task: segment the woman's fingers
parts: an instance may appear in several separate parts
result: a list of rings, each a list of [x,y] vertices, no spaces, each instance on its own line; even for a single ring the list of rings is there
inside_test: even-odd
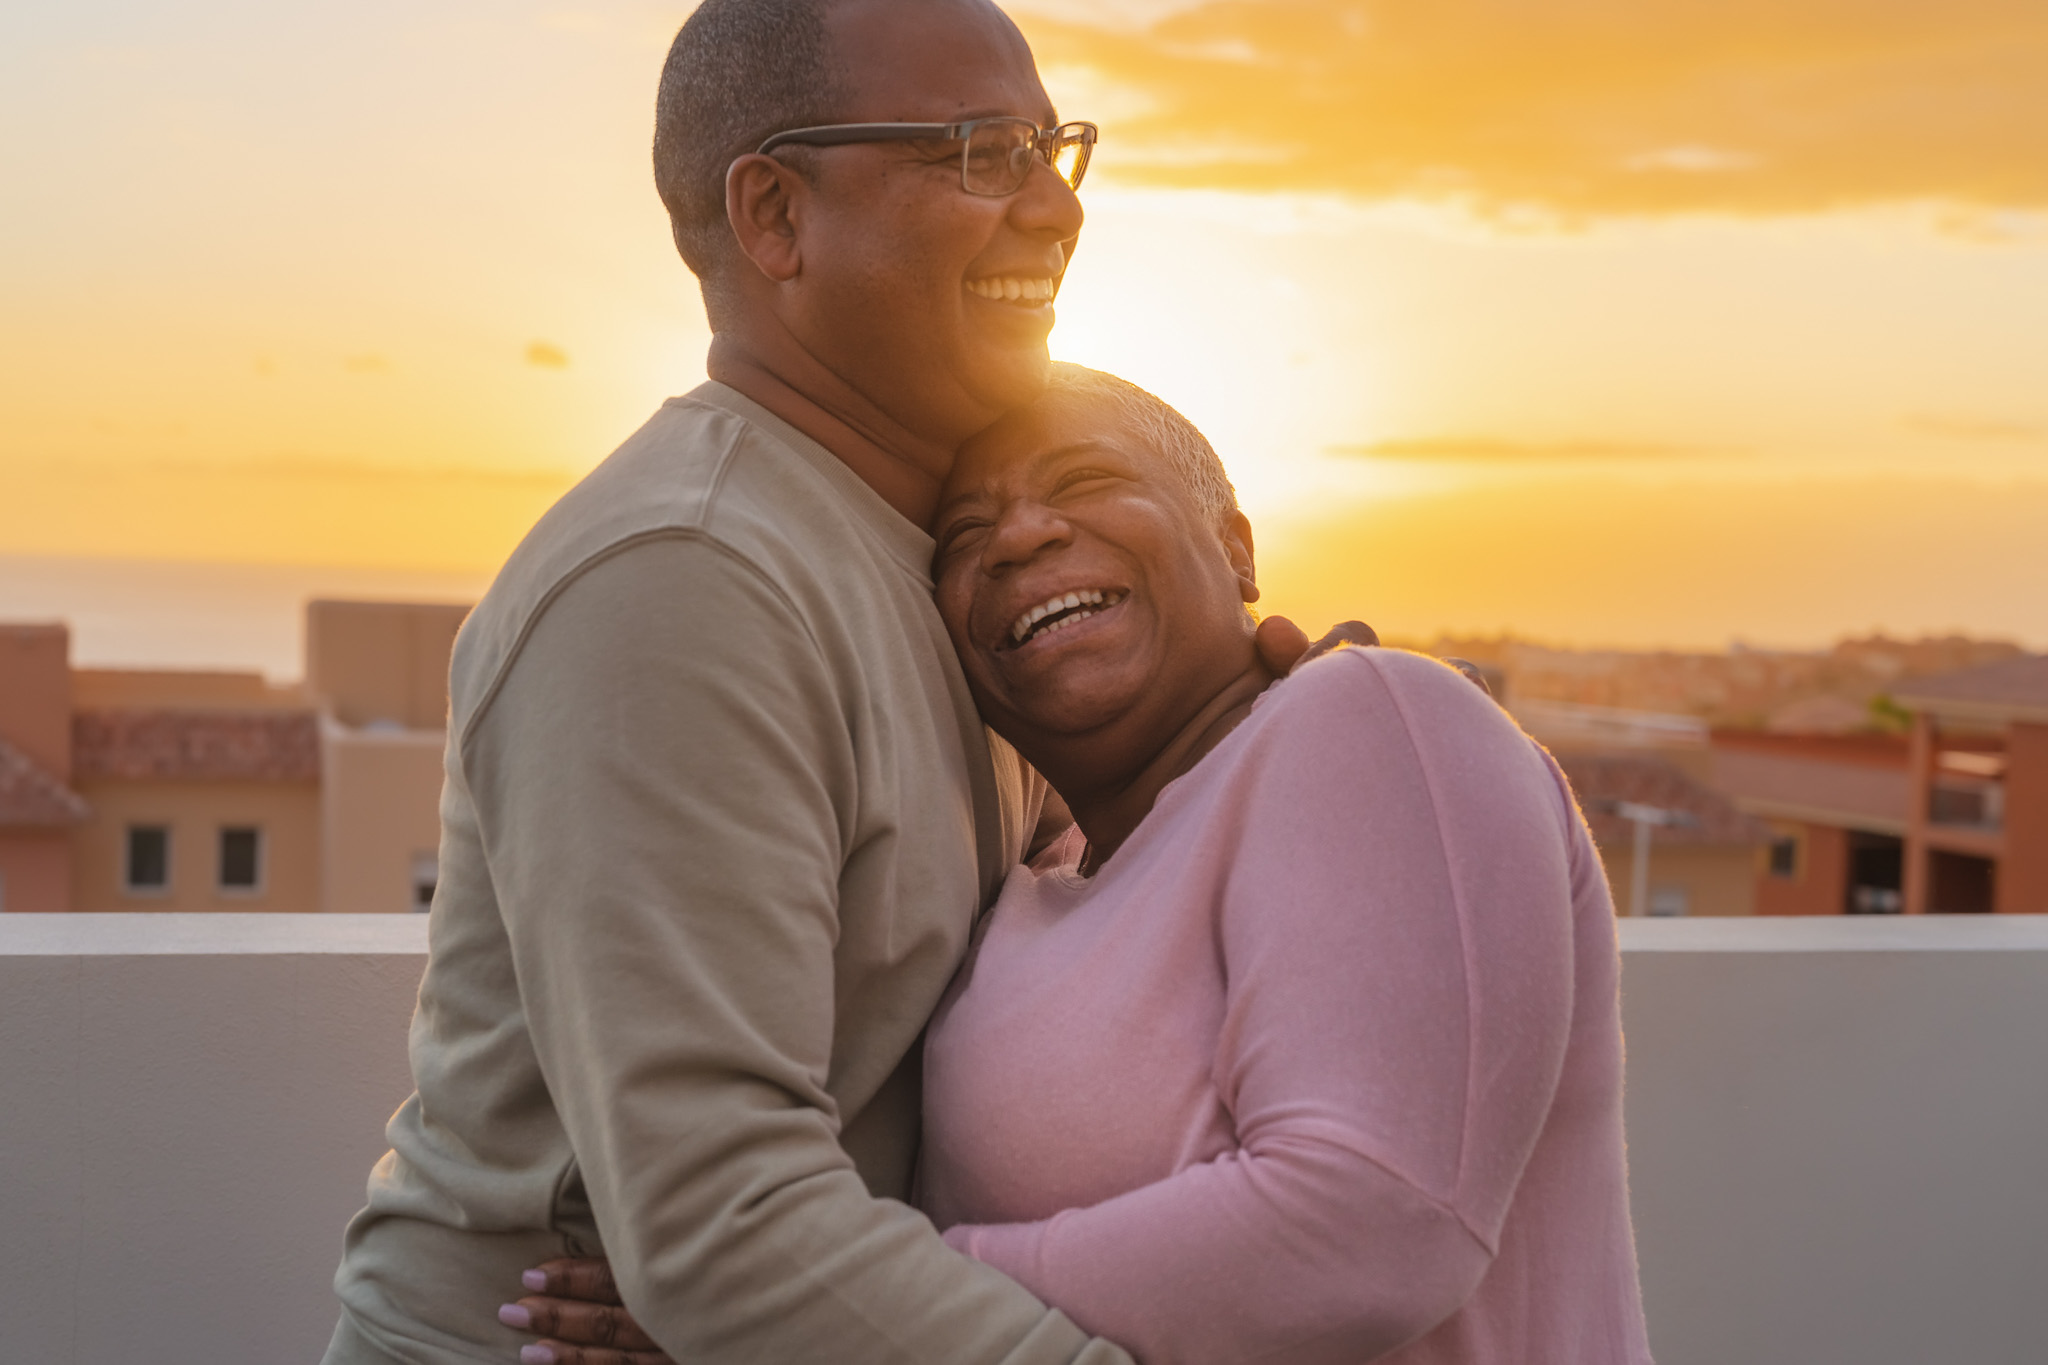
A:
[[[591,1347],[558,1340],[546,1340],[523,1347],[520,1355],[521,1365],[675,1365],[670,1357],[657,1351],[631,1351],[608,1347]]]
[[[658,1349],[623,1306],[589,1303],[539,1296],[529,1296],[499,1309],[500,1321],[516,1329],[579,1346],[613,1348],[625,1351],[652,1351]]]
[[[596,1258],[560,1258],[548,1261],[522,1274],[522,1286],[531,1293],[558,1298],[617,1305],[621,1302],[608,1260]]]

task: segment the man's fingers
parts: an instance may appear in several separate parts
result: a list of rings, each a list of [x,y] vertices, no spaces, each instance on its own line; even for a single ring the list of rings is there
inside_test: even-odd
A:
[[[541,1337],[562,1340],[581,1346],[608,1347],[628,1351],[649,1351],[657,1348],[624,1307],[529,1295],[499,1314],[502,1322]]]
[[[1284,677],[1303,664],[1339,649],[1351,646],[1369,647],[1379,645],[1377,633],[1366,623],[1354,620],[1340,623],[1318,640],[1310,642],[1304,631],[1290,619],[1275,615],[1260,620],[1255,633],[1255,642],[1262,665],[1277,677]]]
[[[593,1258],[561,1258],[545,1262],[522,1275],[522,1284],[530,1292],[558,1298],[617,1305],[621,1302],[608,1260]]]
[[[1259,622],[1255,634],[1255,643],[1261,662],[1268,671],[1278,677],[1285,677],[1308,650],[1310,642],[1305,632],[1289,618],[1275,615],[1266,617]]]
[[[545,1340],[522,1348],[520,1356],[523,1365],[674,1365],[673,1359],[658,1351],[631,1351],[608,1347],[590,1347],[559,1340]]]
[[[1309,648],[1303,662],[1347,646],[1376,647],[1381,643],[1375,630],[1363,621],[1350,620],[1339,623]]]
[[[1457,670],[1489,696],[1492,696],[1491,688],[1482,671],[1476,664],[1461,658],[1445,656],[1441,661]]]

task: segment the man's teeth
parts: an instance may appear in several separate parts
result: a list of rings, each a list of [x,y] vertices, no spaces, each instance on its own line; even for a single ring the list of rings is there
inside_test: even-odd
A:
[[[1047,302],[1054,297],[1055,281],[1048,277],[1029,278],[1015,277],[990,277],[967,280],[964,285],[969,291],[987,299],[1003,301]]]
[[[1048,624],[1039,633],[1048,634],[1097,613],[1092,610],[1076,610],[1082,608],[1107,608],[1120,602],[1126,594],[1113,590],[1080,590],[1052,598],[1023,613],[1011,627],[1012,642],[1017,645],[1034,633],[1033,628],[1047,617],[1064,612],[1074,612]]]

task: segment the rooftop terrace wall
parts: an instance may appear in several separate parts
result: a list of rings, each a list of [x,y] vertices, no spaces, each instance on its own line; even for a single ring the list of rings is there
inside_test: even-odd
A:
[[[2048,1341],[2048,1187],[2039,1153],[2048,1145],[2048,917],[1636,921],[1622,922],[1633,1200],[1652,1337],[1660,1365],[2033,1364]],[[328,1280],[388,1114],[408,1091],[404,1035],[425,952],[425,917],[421,916],[0,915],[0,1297],[5,1359],[60,1365],[312,1362],[335,1319]]]

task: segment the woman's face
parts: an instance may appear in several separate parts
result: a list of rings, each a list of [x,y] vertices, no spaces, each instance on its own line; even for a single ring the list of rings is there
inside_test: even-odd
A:
[[[1060,741],[1112,732],[1120,743],[1164,742],[1253,658],[1252,622],[1242,604],[1255,598],[1250,529],[1240,513],[1221,526],[1202,509],[1166,460],[1085,396],[1055,393],[976,437],[960,455],[934,519],[936,600],[983,717],[1029,757]]]

